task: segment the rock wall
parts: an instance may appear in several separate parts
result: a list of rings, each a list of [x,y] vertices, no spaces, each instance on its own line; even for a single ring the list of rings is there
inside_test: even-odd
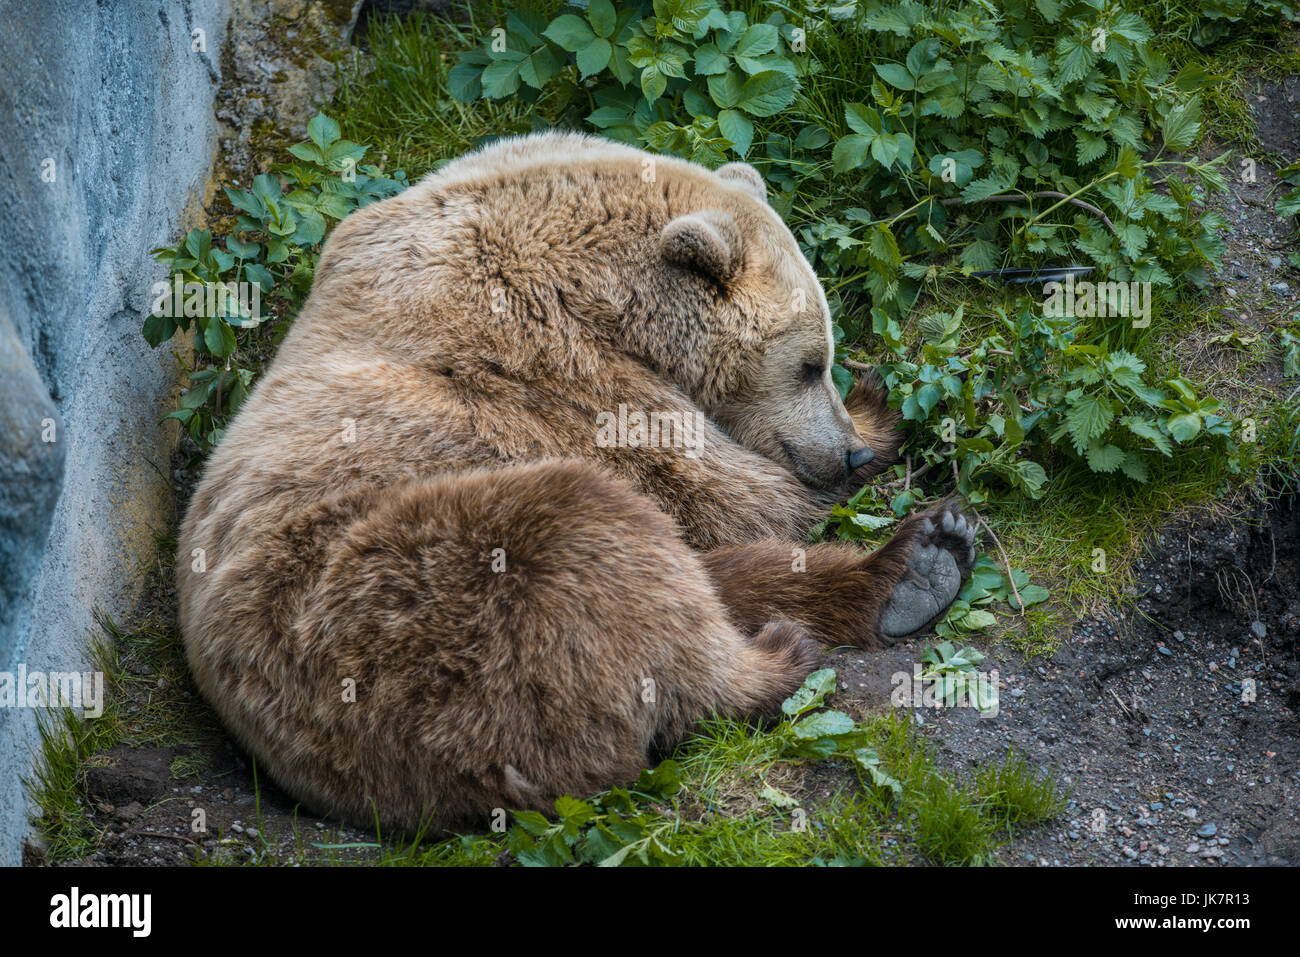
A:
[[[170,457],[177,427],[158,423],[175,391],[176,363],[170,349],[151,350],[139,334],[151,284],[165,273],[148,251],[175,240],[186,220],[197,215],[214,153],[213,100],[230,9],[228,0],[45,0],[0,0],[0,127],[6,131],[5,161],[0,164],[0,432],[0,695],[5,673],[84,670],[96,610],[122,616],[138,596],[141,564],[153,553],[153,533],[165,530],[171,513]],[[28,774],[36,746],[34,708],[0,706],[0,864],[18,864],[29,812],[19,779]]]

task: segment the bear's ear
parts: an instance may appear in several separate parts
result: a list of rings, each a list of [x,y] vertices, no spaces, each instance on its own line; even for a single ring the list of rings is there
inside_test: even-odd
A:
[[[762,175],[751,165],[741,162],[732,162],[721,167],[715,172],[718,176],[733,185],[744,189],[760,201],[766,203],[767,199],[766,187]]]
[[[677,217],[664,227],[660,240],[661,253],[667,261],[715,279],[724,281],[733,277],[739,269],[743,258],[743,245],[739,228],[730,214],[715,210],[706,210]]]

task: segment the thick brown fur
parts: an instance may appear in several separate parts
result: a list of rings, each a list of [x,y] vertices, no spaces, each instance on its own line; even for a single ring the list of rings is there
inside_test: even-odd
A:
[[[859,382],[845,406],[828,396],[825,299],[791,235],[761,197],[762,178],[740,163],[716,172],[587,137],[555,134],[505,141],[457,161],[398,196],[349,216],[327,241],[311,295],[278,354],[213,455],[183,523],[178,580],[186,651],[198,686],[241,742],[284,788],[318,811],[410,830],[476,825],[495,808],[548,808],[560,793],[590,793],[634,778],[653,749],[672,745],[702,716],[771,714],[817,664],[819,643],[880,644],[879,615],[923,531],[918,515],[877,553],[831,544],[806,547],[806,570],[795,571],[793,549],[828,507],[896,458],[896,419],[876,381]],[[596,421],[620,407],[699,417],[704,438],[696,451],[598,443]],[[865,441],[876,457],[855,471],[844,463]]]

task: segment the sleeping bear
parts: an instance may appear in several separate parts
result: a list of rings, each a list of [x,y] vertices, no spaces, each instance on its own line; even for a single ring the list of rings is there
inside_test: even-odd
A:
[[[272,362],[211,457],[182,524],[178,584],[184,645],[197,685],[239,741],[284,789],[316,811],[413,832],[478,826],[497,808],[549,810],[561,794],[587,795],[628,781],[704,716],[768,716],[816,669],[823,645],[873,647],[926,629],[948,609],[973,561],[974,526],[952,500],[908,517],[881,549],[805,541],[809,528],[897,457],[896,419],[875,379],[860,380],[843,403],[831,380],[831,320],[823,290],[788,228],[767,203],[762,176],[742,162],[711,170],[584,135],[549,133],[499,141],[449,164],[399,195],[351,214],[324,247],[310,296]]]

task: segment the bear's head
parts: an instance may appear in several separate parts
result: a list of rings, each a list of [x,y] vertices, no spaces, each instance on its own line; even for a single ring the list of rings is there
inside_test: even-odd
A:
[[[669,295],[660,298],[660,322],[669,325],[675,343],[690,342],[689,359],[675,363],[674,377],[736,442],[786,466],[810,487],[833,490],[874,454],[855,427],[831,378],[834,351],[831,318],[824,291],[788,227],[768,204],[762,176],[750,165],[731,162],[712,175],[723,185],[692,197],[701,207],[672,218],[661,231],[657,252],[669,266]]]

